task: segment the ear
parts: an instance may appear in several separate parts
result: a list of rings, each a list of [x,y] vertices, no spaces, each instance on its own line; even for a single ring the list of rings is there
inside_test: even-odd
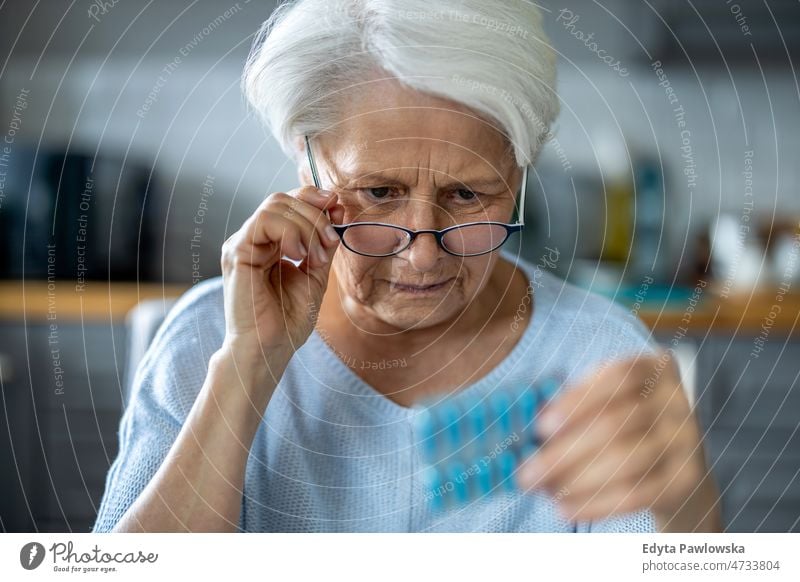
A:
[[[305,149],[305,139],[299,136],[294,142],[295,152],[295,159],[299,184],[301,186],[313,186],[314,183]]]

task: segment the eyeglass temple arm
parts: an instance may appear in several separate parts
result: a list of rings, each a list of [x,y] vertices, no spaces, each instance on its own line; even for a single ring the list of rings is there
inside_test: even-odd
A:
[[[321,188],[320,186],[319,179],[315,162],[312,154],[309,140],[308,136],[305,136],[306,151],[313,180],[316,188]]]
[[[522,225],[524,225],[525,209],[525,201],[526,195],[528,174],[528,170],[529,166],[526,165],[523,170],[523,175],[520,195],[520,199],[518,221]]]
[[[529,166],[525,165],[523,168],[523,172],[522,181],[519,193],[519,205],[514,207],[517,212],[517,218],[516,222],[521,226],[524,226],[525,210],[525,202],[526,196]]]
[[[308,136],[305,136],[306,151],[308,159],[313,181],[316,188],[321,189],[319,178],[315,162],[312,153]],[[326,209],[326,214],[330,220],[330,211]]]

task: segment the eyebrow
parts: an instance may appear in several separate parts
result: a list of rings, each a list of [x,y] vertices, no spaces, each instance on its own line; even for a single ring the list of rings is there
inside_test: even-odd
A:
[[[340,177],[344,180],[347,186],[351,186],[355,183],[362,182],[379,182],[388,186],[408,186],[408,184],[391,176],[384,175],[382,171],[376,171],[352,176],[345,172],[340,173]],[[458,179],[452,179],[446,178],[447,182],[438,187],[443,188],[454,186],[468,187],[477,189],[501,185],[506,189],[511,188],[506,180],[501,177],[492,178],[476,177],[473,179],[466,178]]]

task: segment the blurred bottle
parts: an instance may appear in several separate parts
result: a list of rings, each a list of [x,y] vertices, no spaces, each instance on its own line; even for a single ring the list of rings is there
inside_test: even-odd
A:
[[[751,293],[758,286],[762,268],[765,263],[764,248],[759,239],[750,232],[749,226],[741,222],[739,218],[731,214],[721,214],[715,222],[711,224],[712,258],[714,273],[717,278],[718,293],[725,298],[732,293]]]
[[[605,221],[605,233],[600,257],[605,261],[620,262],[627,261],[630,253],[633,228],[634,194],[630,168],[630,161],[625,142],[620,134],[609,131],[604,131],[596,135],[593,141],[600,171],[604,179],[606,204]]]
[[[667,246],[662,240],[665,228],[664,218],[665,200],[665,192],[660,163],[657,158],[641,157],[635,161],[635,190],[636,200],[632,257],[632,269],[638,276],[651,275],[657,278],[661,275],[658,265],[659,261],[658,252],[666,252]]]

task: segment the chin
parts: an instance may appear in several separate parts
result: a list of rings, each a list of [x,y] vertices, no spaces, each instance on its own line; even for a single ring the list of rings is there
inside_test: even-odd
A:
[[[385,323],[403,331],[420,330],[442,324],[455,318],[462,308],[459,303],[456,307],[452,303],[443,305],[441,299],[437,301],[432,301],[429,306],[425,305],[411,305],[405,304],[400,306],[390,303],[376,310],[380,317]]]

